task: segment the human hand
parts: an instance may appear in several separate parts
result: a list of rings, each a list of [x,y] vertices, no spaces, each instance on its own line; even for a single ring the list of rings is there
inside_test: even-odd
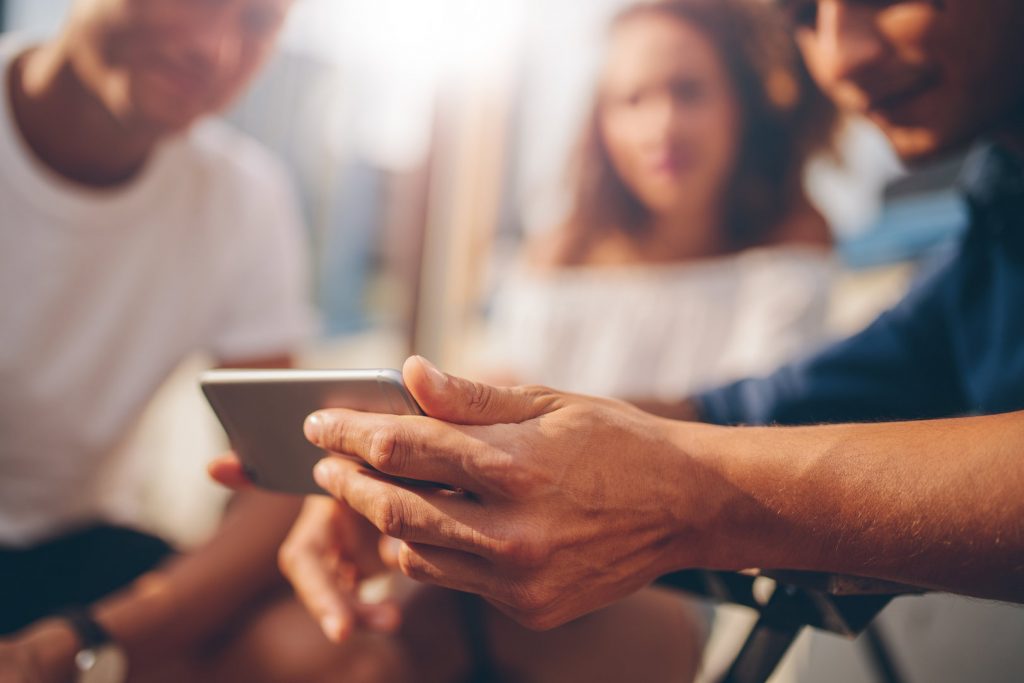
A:
[[[9,642],[0,642],[0,683],[42,683],[43,679],[33,653],[21,643],[7,641]]]
[[[57,620],[48,620],[37,623],[10,640],[0,640],[0,683],[61,683],[72,680],[74,673],[73,659],[78,647],[77,638],[67,625]]]
[[[374,603],[361,602],[358,596],[360,586],[363,581],[390,569],[382,559],[382,552],[394,557],[393,543],[346,504],[324,496],[308,496],[298,517],[278,553],[279,569],[294,587],[298,598],[317,620],[326,636],[336,644],[345,641],[358,625],[377,631],[390,632],[396,629],[400,621],[400,613],[393,601]],[[211,463],[208,469],[211,476],[220,483],[236,490],[243,490],[251,486],[237,457],[232,454],[227,454]]]
[[[387,570],[381,559],[381,553],[387,551],[388,540],[345,503],[323,496],[308,496],[302,510],[279,553],[279,568],[293,585],[300,600],[317,620],[326,636],[334,642],[341,643],[360,625],[379,632],[393,632],[400,623],[400,611],[393,601],[370,603],[360,601],[358,593],[361,582]]]
[[[658,576],[689,563],[700,563],[703,534],[694,533],[706,519],[700,512],[698,469],[672,439],[673,424],[624,403],[564,394],[541,388],[501,389],[442,374],[426,361],[414,357],[405,363],[404,381],[429,417],[375,415],[345,410],[319,411],[306,421],[307,438],[327,451],[363,460],[379,472],[344,457],[328,457],[315,468],[317,483],[370,520],[383,534],[403,540],[397,558],[402,571],[414,579],[479,594],[525,626],[540,629],[552,628],[634,592]],[[381,474],[447,484],[453,489],[405,486]]]

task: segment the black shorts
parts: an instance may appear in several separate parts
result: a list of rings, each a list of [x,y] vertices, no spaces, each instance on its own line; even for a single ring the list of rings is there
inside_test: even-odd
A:
[[[96,526],[66,535],[29,549],[0,549],[0,635],[10,634],[39,619],[69,608],[86,606],[128,584],[172,555],[174,549],[161,539],[133,530],[109,526]]]

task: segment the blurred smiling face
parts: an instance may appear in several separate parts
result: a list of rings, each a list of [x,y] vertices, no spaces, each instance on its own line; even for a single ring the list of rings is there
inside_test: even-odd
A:
[[[201,116],[221,111],[238,96],[271,53],[292,0],[78,0],[72,24],[71,59],[77,74],[119,120],[165,132],[181,131]]]
[[[607,153],[622,182],[654,214],[670,214],[695,204],[703,208],[717,200],[733,169],[739,131],[739,116],[737,100],[725,68],[713,44],[688,23],[679,19],[654,14],[635,17],[618,26],[612,36],[604,72],[600,112],[600,128]]]
[[[1020,43],[1024,26],[1024,0],[779,0],[794,26],[796,40],[812,75],[824,91],[843,109],[865,114],[883,130],[900,156],[909,162],[924,160],[958,147],[983,134],[1009,125],[1020,128],[1024,98],[1024,53]]]

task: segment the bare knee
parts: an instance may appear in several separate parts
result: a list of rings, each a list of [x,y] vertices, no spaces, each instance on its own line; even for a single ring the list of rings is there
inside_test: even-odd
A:
[[[315,622],[295,600],[290,598],[275,602],[249,619],[225,645],[209,655],[208,676],[202,678],[210,683],[244,680],[254,683],[291,683],[295,681],[362,683],[397,683],[404,680],[404,665],[400,649],[392,638],[357,632],[343,644],[337,645],[327,640]]]
[[[699,670],[707,626],[700,614],[686,605],[678,594],[647,589],[569,624],[545,633],[535,633],[520,627],[495,611],[488,615],[489,634],[497,664],[514,679],[542,682],[564,680],[660,682],[693,680]]]

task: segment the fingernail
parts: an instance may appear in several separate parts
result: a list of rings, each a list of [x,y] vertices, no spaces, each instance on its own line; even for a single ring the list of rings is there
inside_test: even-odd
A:
[[[398,563],[401,550],[402,541],[392,538],[386,538],[381,547],[381,551],[382,559],[388,564],[396,564]]]
[[[321,417],[318,413],[313,413],[307,417],[304,423],[304,432],[306,439],[318,446],[323,426],[323,421]]]
[[[448,377],[436,367],[432,362],[421,356],[417,356],[417,360],[419,361],[434,389],[439,390],[443,390],[448,382]]]
[[[317,463],[313,470],[313,476],[316,483],[324,489],[329,489],[333,483],[336,477],[336,468],[334,463],[329,458],[325,458]]]
[[[321,628],[326,637],[333,642],[338,643],[344,639],[344,624],[341,618],[336,615],[326,615],[321,621]]]

